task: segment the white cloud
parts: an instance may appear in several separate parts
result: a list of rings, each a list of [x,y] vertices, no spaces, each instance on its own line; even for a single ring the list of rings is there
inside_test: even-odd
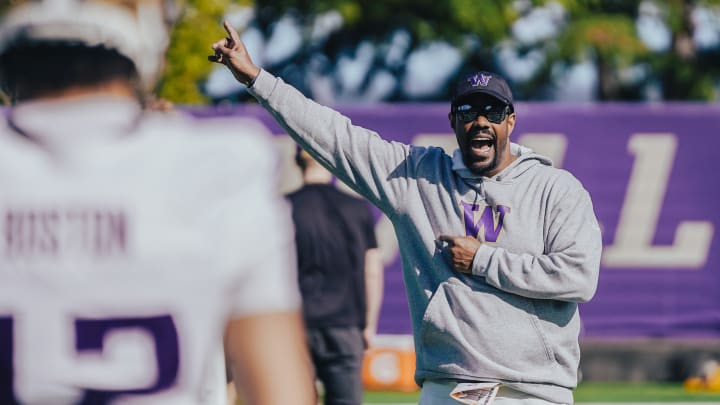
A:
[[[368,41],[362,41],[355,50],[355,56],[343,55],[338,59],[336,67],[336,75],[344,93],[357,94],[366,78],[367,74],[371,67],[375,54],[375,46]]]
[[[272,29],[272,33],[267,41],[265,51],[265,62],[269,65],[280,63],[290,58],[299,52],[302,46],[302,30],[296,19],[289,15],[285,15],[276,22]]]
[[[579,63],[569,66],[564,66],[556,65],[553,69],[554,100],[568,102],[587,102],[594,101],[597,95],[598,81],[598,70],[595,64],[589,57]]]
[[[534,44],[557,36],[564,25],[565,15],[565,9],[560,3],[553,1],[541,7],[532,8],[527,14],[515,21],[512,25],[511,29],[514,38],[524,45]]]
[[[639,15],[635,24],[638,36],[643,43],[651,50],[657,52],[663,52],[669,50],[672,44],[672,33],[665,21],[664,13],[654,1],[645,0],[640,3],[639,8]]]
[[[512,42],[506,41],[498,46],[496,55],[497,61],[503,74],[509,79],[513,81],[518,81],[522,82],[530,79],[535,75],[545,62],[545,52],[540,49],[533,49],[524,54],[520,54]]]
[[[693,34],[693,39],[698,49],[711,49],[720,46],[720,8],[717,7],[713,8],[698,6],[692,12],[692,19],[695,26]]]
[[[232,95],[246,91],[246,87],[237,81],[229,70],[224,66],[219,65],[214,68],[208,77],[204,87],[205,92],[210,98],[217,99],[233,96]]]
[[[325,13],[317,15],[314,20],[311,31],[310,40],[315,43],[323,42],[334,32],[343,27],[344,20],[341,14],[336,10],[332,10]]]
[[[411,52],[407,61],[405,76],[402,85],[403,92],[407,95],[413,98],[422,98],[429,97],[444,91],[450,78],[459,68],[462,62],[462,58],[459,50],[447,43],[436,41],[429,43],[422,47]]]

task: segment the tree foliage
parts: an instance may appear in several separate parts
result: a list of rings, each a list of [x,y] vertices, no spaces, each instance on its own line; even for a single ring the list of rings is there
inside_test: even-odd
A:
[[[231,0],[188,0],[185,4],[185,8],[182,17],[174,27],[171,38],[171,45],[167,54],[167,61],[165,73],[159,89],[159,93],[161,97],[175,102],[187,104],[197,104],[207,102],[207,97],[202,94],[200,90],[201,84],[209,74],[213,66],[208,61],[206,56],[211,54],[211,42],[226,35],[221,25],[225,12],[231,4]],[[245,2],[252,5],[252,0]]]
[[[525,3],[525,10],[546,5],[551,0],[529,0],[521,1],[487,0],[480,2],[473,0],[387,0],[369,2],[358,0],[231,0],[187,0],[188,10],[174,32],[172,45],[168,55],[168,68],[161,90],[162,96],[178,103],[202,103],[208,101],[199,89],[213,66],[205,60],[211,41],[224,35],[220,25],[225,9],[234,5],[254,5],[256,12],[255,24],[268,34],[276,21],[288,12],[294,13],[304,25],[310,26],[315,16],[336,9],[344,18],[343,28],[335,33],[324,50],[330,60],[341,50],[355,47],[364,40],[381,41],[398,29],[405,29],[411,34],[413,47],[439,39],[454,45],[463,52],[463,70],[482,69],[496,70],[495,56],[499,45],[511,39],[513,25],[522,15],[517,3]],[[649,50],[639,38],[635,24],[642,0],[552,0],[562,5],[567,15],[561,32],[555,37],[520,47],[521,53],[540,48],[545,56],[544,65],[534,76],[523,83],[514,83],[522,98],[543,99],[552,70],[558,63],[569,65],[588,58],[597,66],[599,83],[598,98],[602,100],[639,100],[643,98],[642,87],[651,81],[661,83],[664,99],[679,100],[713,100],[720,82],[720,47],[698,50],[691,45],[694,26],[691,10],[698,5],[720,7],[720,0],[671,0],[654,3],[663,10],[666,23],[672,34],[672,45],[669,50],[661,52]],[[628,82],[620,79],[626,69],[641,66],[647,74],[639,81]]]

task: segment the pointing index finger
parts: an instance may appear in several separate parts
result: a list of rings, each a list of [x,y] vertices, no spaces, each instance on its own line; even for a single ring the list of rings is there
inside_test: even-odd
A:
[[[232,27],[228,20],[224,20],[223,25],[226,31],[229,36],[236,44],[240,43],[240,39],[238,34],[236,30]]]

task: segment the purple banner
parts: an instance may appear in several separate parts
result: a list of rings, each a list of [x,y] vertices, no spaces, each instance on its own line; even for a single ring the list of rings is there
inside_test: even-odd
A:
[[[720,122],[720,105],[694,104],[643,105],[637,104],[599,104],[589,105],[525,104],[516,105],[517,123],[512,139],[552,158],[555,163],[576,175],[590,192],[603,231],[604,251],[598,292],[594,299],[580,308],[586,337],[720,337],[720,210]],[[338,108],[357,124],[374,130],[387,139],[419,144],[433,144],[453,150],[456,144],[447,119],[448,106],[429,103]],[[380,333],[411,333],[396,245],[383,249],[388,256],[385,277],[386,285],[380,323]],[[250,115],[261,119],[276,135],[284,132],[268,114],[256,105],[193,111],[196,116]],[[378,235],[381,243],[389,238]]]

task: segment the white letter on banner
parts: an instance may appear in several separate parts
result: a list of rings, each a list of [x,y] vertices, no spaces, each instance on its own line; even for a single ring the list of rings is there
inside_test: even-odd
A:
[[[430,146],[441,147],[448,155],[452,156],[454,150],[458,148],[457,140],[453,133],[422,133],[424,134],[419,134],[413,139],[411,143],[418,146]]]
[[[606,247],[603,257],[603,264],[608,267],[637,267],[675,269],[696,269],[705,265],[714,231],[713,224],[709,221],[685,221],[680,223],[676,231],[673,244],[669,246],[652,246],[652,239],[656,232],[658,220],[677,147],[677,139],[673,134],[663,133],[654,134],[635,134],[630,138],[628,150],[636,156],[620,216],[613,244]]]
[[[522,145],[528,147],[538,154],[546,156],[552,160],[554,167],[562,168],[567,147],[567,138],[564,134],[558,133],[527,133],[518,138],[518,142]]]

